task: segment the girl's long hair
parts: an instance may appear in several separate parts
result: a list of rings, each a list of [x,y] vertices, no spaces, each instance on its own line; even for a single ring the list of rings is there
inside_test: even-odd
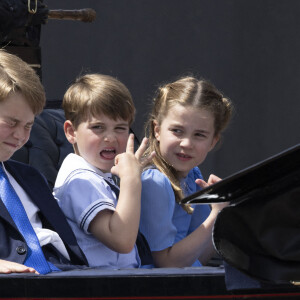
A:
[[[175,196],[176,203],[179,203],[184,196],[180,183],[177,172],[161,155],[159,144],[155,136],[155,122],[160,125],[170,109],[177,104],[187,107],[191,106],[197,109],[205,109],[211,112],[214,117],[214,136],[220,136],[221,132],[225,129],[229,122],[232,112],[232,103],[219,92],[213,84],[205,80],[199,80],[193,77],[184,77],[176,81],[164,85],[159,88],[153,101],[153,107],[146,125],[146,136],[148,136],[149,141],[149,145],[146,151],[146,155],[154,151],[156,154],[152,162],[158,170],[168,177],[171,183]],[[189,213],[192,213],[193,209],[188,205],[182,205],[185,210]]]

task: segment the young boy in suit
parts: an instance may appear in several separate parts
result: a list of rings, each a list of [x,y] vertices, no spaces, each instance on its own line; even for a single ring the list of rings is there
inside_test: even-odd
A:
[[[78,245],[75,237],[70,227],[53,196],[43,176],[36,170],[30,166],[8,159],[28,141],[35,116],[41,112],[45,104],[45,94],[42,84],[32,68],[16,56],[0,50],[0,273],[10,273],[14,272],[23,273],[37,273],[46,274],[52,271],[66,270],[78,265],[86,265],[85,257]],[[26,223],[33,234],[35,242],[34,247],[31,240],[29,241],[18,221],[19,216],[15,217],[9,207],[6,198],[20,203],[19,198],[28,218]],[[35,246],[40,251],[38,256],[47,266],[40,269],[40,261],[31,260],[36,254]],[[13,208],[17,208],[17,204],[12,203]]]

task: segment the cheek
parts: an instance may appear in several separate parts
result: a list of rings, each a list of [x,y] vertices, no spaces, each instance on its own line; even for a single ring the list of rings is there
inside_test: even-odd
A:
[[[10,136],[13,132],[12,130],[7,128],[8,127],[0,126],[0,135],[1,139],[4,139]]]
[[[24,138],[21,142],[20,147],[19,145],[19,149],[25,145],[28,141],[30,137],[30,131],[26,131],[24,134]]]
[[[172,140],[168,139],[169,140],[162,138],[160,141],[159,145],[160,151],[162,156],[165,157],[170,153],[174,145],[174,142]]]
[[[118,140],[119,140],[120,149],[120,153],[124,152],[126,151],[127,143],[129,136],[130,135],[121,135],[123,136],[119,136]]]
[[[203,160],[205,159],[210,150],[210,144],[206,143],[208,144],[199,144],[196,149],[198,150],[196,150],[200,159]]]
[[[31,130],[26,130],[24,134],[24,144],[29,140],[30,136]]]

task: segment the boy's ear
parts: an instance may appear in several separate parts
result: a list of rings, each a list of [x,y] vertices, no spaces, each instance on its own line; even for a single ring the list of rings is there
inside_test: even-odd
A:
[[[156,141],[160,141],[160,126],[159,126],[157,121],[155,120],[153,120],[153,126],[155,138],[158,140]]]
[[[71,121],[70,120],[66,120],[64,124],[64,130],[66,137],[70,143],[74,145],[76,142],[76,133],[73,125]]]
[[[210,151],[213,150],[216,145],[219,141],[220,139],[220,135],[218,135],[214,137],[210,148]]]

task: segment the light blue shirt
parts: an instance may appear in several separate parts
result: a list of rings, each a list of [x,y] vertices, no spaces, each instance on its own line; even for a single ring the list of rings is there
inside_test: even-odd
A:
[[[105,209],[114,211],[116,206],[117,201],[116,196],[109,185],[106,180],[113,184],[114,182],[110,173],[104,173],[84,160],[83,158],[75,154],[69,154],[65,159],[58,173],[53,193],[65,215],[77,239],[78,243],[85,255],[90,267],[125,268],[136,268],[140,266],[140,260],[136,245],[130,253],[126,254],[120,254],[108,248],[91,234],[88,229],[90,223],[99,212]]]
[[[210,209],[209,205],[193,205],[194,210],[193,214],[188,214],[175,200],[175,196],[169,179],[157,169],[148,169],[142,173],[142,200],[141,213],[140,230],[145,236],[149,244],[151,251],[160,251],[170,247],[184,238],[198,227],[207,218],[210,213]],[[183,189],[185,197],[201,189],[194,181],[198,178],[203,178],[199,169],[196,167],[189,172],[188,176],[181,181],[181,185]],[[192,266],[201,266],[201,263],[197,260]]]

